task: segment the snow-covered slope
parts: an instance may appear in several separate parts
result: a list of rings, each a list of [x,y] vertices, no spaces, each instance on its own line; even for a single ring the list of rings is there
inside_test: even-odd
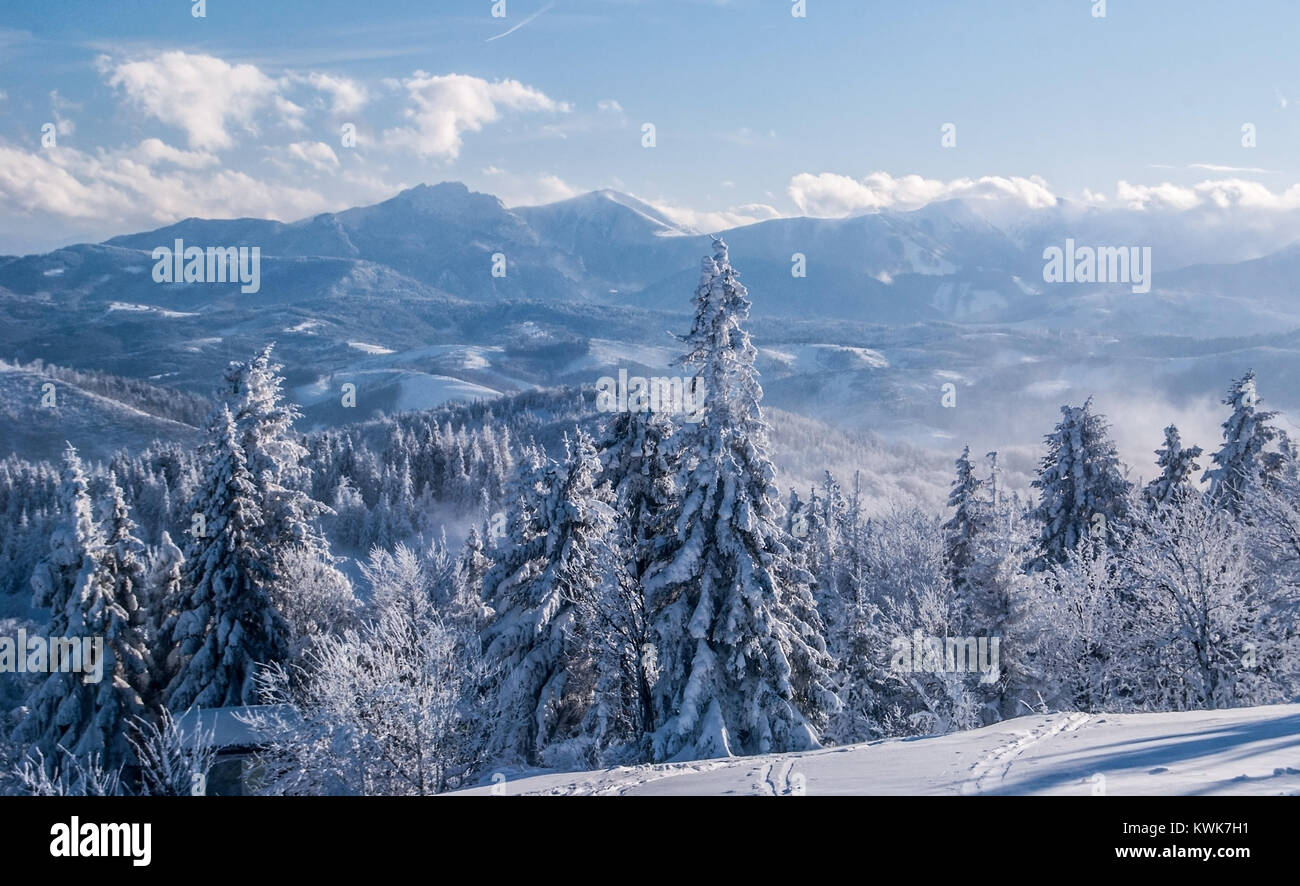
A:
[[[130,404],[82,386],[0,360],[0,437],[3,453],[54,455],[70,442],[87,458],[106,458],[119,449],[137,452],[156,439],[191,445],[201,437],[197,428],[162,416],[150,414]]]
[[[612,769],[585,773],[553,773],[514,777],[510,772],[495,774],[495,781],[463,794],[762,795],[972,795],[985,794],[1098,795],[1300,795],[1300,704],[1201,712],[1123,715],[1066,713],[1027,716],[980,729],[934,737],[888,740],[809,752]]]

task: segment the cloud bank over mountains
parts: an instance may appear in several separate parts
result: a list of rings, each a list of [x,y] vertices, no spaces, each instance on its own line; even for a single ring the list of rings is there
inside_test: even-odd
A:
[[[609,126],[635,136],[638,125],[616,98],[601,99],[590,109],[517,79],[492,80],[461,73],[414,72],[367,82],[318,69],[274,71],[200,52],[169,50],[125,57],[99,55],[94,66],[111,113],[124,119],[139,137],[91,148],[77,135],[76,116],[89,111],[53,90],[49,109],[57,121],[55,144],[43,144],[39,133],[0,139],[0,199],[16,211],[0,227],[0,252],[38,251],[192,217],[254,217],[288,221],[384,199],[412,185],[405,172],[419,168],[425,181],[444,176],[485,131],[503,127],[516,139],[566,138],[568,133]],[[782,217],[839,218],[889,210],[906,211],[953,199],[967,201],[998,225],[1014,228],[1038,212],[1062,210],[1198,214],[1210,226],[1221,222],[1277,232],[1270,242],[1300,238],[1300,184],[1266,183],[1247,177],[1273,174],[1262,168],[1191,162],[1183,170],[1208,177],[1197,183],[1117,181],[1113,186],[1064,195],[1038,174],[941,178],[876,170],[857,176],[834,170],[792,170],[783,193],[739,194],[730,180],[721,186],[740,201],[727,205],[702,205],[709,197],[688,200],[644,193],[636,195],[682,227],[712,232]],[[454,176],[497,194],[510,206],[541,205],[607,186],[624,190],[619,181],[570,181],[547,169],[504,168],[498,163],[477,163],[475,173]]]

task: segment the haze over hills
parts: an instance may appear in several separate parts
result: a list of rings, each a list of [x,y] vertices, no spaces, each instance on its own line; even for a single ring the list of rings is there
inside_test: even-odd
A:
[[[447,183],[413,188],[380,203],[293,222],[189,219],[160,229],[35,255],[0,259],[0,358],[100,370],[206,394],[225,364],[274,339],[293,391],[314,426],[561,383],[589,387],[618,368],[665,372],[681,347],[672,335],[685,331],[707,237],[628,194],[602,190],[548,205],[509,209],[495,197]],[[753,301],[752,322],[768,404],[849,430],[870,430],[950,454],[968,439],[976,450],[1020,448],[1028,459],[1062,403],[1095,395],[1101,411],[1126,420],[1117,431],[1122,454],[1143,471],[1166,423],[1178,419],[1186,437],[1206,445],[1217,440],[1218,398],[1230,378],[1254,366],[1266,405],[1300,413],[1296,333],[1300,325],[1300,246],[1282,244],[1271,254],[1242,260],[1242,237],[1212,238],[1198,216],[1097,210],[1065,205],[1009,219],[993,218],[986,205],[954,199],[911,212],[888,211],[840,219],[780,218],[722,232]],[[1045,284],[1041,249],[1069,238],[1081,244],[1153,247],[1152,291],[1137,294],[1129,284]],[[237,284],[158,284],[152,280],[152,250],[180,239],[188,246],[259,246],[262,287],[242,294]],[[9,447],[27,455],[50,455],[45,438],[18,434]],[[337,390],[350,380],[361,392],[356,413],[340,407]],[[955,386],[957,408],[941,406],[944,384]],[[121,422],[106,413],[100,419],[110,440]],[[505,255],[506,276],[491,273],[496,254]],[[1161,244],[1195,243],[1200,263],[1184,250]],[[798,253],[805,259],[806,277],[791,275]]]

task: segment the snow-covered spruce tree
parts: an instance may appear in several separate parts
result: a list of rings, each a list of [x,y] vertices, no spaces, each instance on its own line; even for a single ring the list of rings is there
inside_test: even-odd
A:
[[[165,627],[176,643],[177,671],[167,689],[168,708],[179,712],[195,705],[206,708],[256,703],[258,692],[254,677],[259,666],[282,660],[289,652],[289,629],[270,595],[273,578],[260,531],[263,521],[255,485],[229,409],[223,407],[210,428],[205,475],[188,510],[199,516],[187,546],[185,569],[186,594],[173,621]]]
[[[476,570],[486,571],[492,563],[479,550],[476,556],[471,552],[478,533],[472,528],[461,555],[453,554],[444,531],[440,530],[427,546],[424,558],[430,572],[435,576],[434,589],[434,606],[441,616],[463,628],[477,630],[485,623],[486,610],[481,600],[481,578],[470,584]]]
[[[960,595],[968,631],[973,635],[1000,639],[999,679],[992,683],[981,683],[980,692],[992,720],[1013,717],[1025,713],[1028,705],[1035,701],[1042,686],[1042,668],[1035,660],[1040,622],[1033,617],[1041,596],[1041,575],[1024,570],[1026,562],[1036,554],[1038,525],[1029,516],[1019,496],[1003,494],[995,501],[989,502],[984,522],[972,545],[972,560]],[[988,482],[991,488],[997,476],[993,472]]]
[[[72,751],[80,756],[99,755],[106,765],[113,766],[131,761],[134,755],[127,739],[129,724],[148,714],[145,700],[150,696],[148,651],[145,642],[145,615],[138,600],[145,587],[144,546],[134,535],[134,526],[116,478],[110,475],[106,503],[106,541],[91,584],[92,595],[82,602],[81,616],[86,635],[103,638],[103,679],[95,686],[86,726]]]
[[[20,725],[18,736],[53,762],[62,748],[82,761],[94,760],[113,770],[134,762],[126,736],[128,722],[146,712],[143,696],[147,694],[148,670],[137,595],[143,586],[144,570],[138,558],[143,546],[132,534],[133,527],[121,491],[110,476],[107,505],[107,540],[92,525],[91,542],[84,551],[82,577],[64,600],[63,612],[51,617],[50,636],[71,638],[81,658],[81,672],[72,672],[58,659],[67,653],[56,639],[47,648],[49,672],[28,700],[29,715]],[[73,533],[85,533],[89,506],[75,453],[71,449],[65,457]],[[86,639],[95,644],[87,658]]]
[[[834,479],[829,472],[825,472],[822,485],[810,487],[807,502],[801,500],[796,490],[791,489],[784,527],[790,538],[791,553],[799,566],[806,569],[815,579],[814,598],[823,623],[823,633],[828,640],[836,634],[843,615],[843,572],[839,559],[839,531],[841,527],[844,503]]]
[[[33,608],[49,610],[48,635],[52,637],[80,637],[85,635],[81,606],[83,601],[92,598],[97,566],[103,549],[103,534],[94,521],[86,476],[76,450],[69,444],[64,452],[59,495],[59,521],[49,538],[49,554],[37,564],[32,576]],[[14,732],[15,741],[28,745],[41,754],[42,763],[57,765],[60,745],[69,752],[79,739],[85,716],[83,674],[53,669],[29,694],[24,705],[26,712]]]
[[[1245,491],[1265,468],[1265,449],[1278,437],[1278,430],[1268,423],[1277,413],[1257,410],[1258,399],[1254,371],[1250,370],[1242,377],[1234,382],[1222,402],[1232,408],[1232,413],[1223,424],[1223,445],[1212,457],[1213,467],[1207,470],[1203,478],[1210,482],[1209,496],[1213,503],[1235,515],[1240,513],[1243,507]]]
[[[332,500],[332,509],[335,515],[329,520],[333,528],[331,535],[343,548],[355,548],[362,543],[366,518],[366,508],[361,494],[347,476],[342,476],[338,482]]]
[[[818,746],[818,731],[837,707],[813,592],[813,577],[793,562],[759,404],[762,392],[754,365],[756,352],[741,324],[749,316],[746,292],[729,263],[726,244],[717,239],[712,257],[703,259],[694,320],[680,364],[693,369],[706,398],[707,413],[699,424],[687,425],[673,437],[673,452],[680,466],[676,484],[681,498],[671,513],[671,529],[644,583],[659,674],[653,689],[657,727],[652,740],[655,760],[694,759],[803,749]]]
[[[488,541],[487,556],[492,564],[482,577],[480,592],[487,619],[492,620],[496,614],[491,603],[501,591],[533,576],[538,568],[545,540],[539,513],[551,460],[535,445],[529,444],[523,451],[518,465],[508,484],[505,499],[504,521],[498,534],[491,525],[484,528]]]
[[[1155,452],[1161,473],[1143,489],[1146,502],[1152,507],[1171,504],[1179,497],[1196,493],[1193,476],[1201,467],[1194,461],[1203,453],[1199,446],[1183,447],[1178,427],[1172,424],[1164,429],[1165,438],[1163,447]]]
[[[49,631],[51,635],[62,636],[68,633],[69,602],[86,595],[96,561],[96,556],[103,543],[102,533],[94,521],[88,483],[82,464],[74,447],[69,444],[64,452],[57,506],[60,520],[49,537],[49,553],[37,566],[32,575],[33,607],[50,611]]]
[[[184,597],[182,582],[184,566],[184,554],[172,540],[170,534],[164,530],[158,545],[153,551],[149,559],[145,598],[142,604],[145,609],[145,641],[149,651],[150,693],[146,700],[149,707],[156,709],[164,706],[162,694],[175,672],[170,660],[175,647],[170,631]]]
[[[224,375],[224,396],[234,419],[237,440],[242,449],[254,488],[252,495],[261,512],[261,525],[253,528],[272,579],[271,593],[291,629],[291,651],[300,652],[321,627],[311,620],[311,614],[319,609],[320,600],[299,603],[290,599],[308,587],[339,598],[338,605],[347,609],[352,592],[346,578],[337,570],[328,542],[318,526],[318,518],[331,510],[306,494],[311,485],[310,471],[303,463],[308,453],[293,431],[293,423],[301,416],[297,406],[284,400],[282,366],[270,359],[274,344],[268,344],[248,362],[231,362]],[[300,614],[308,619],[299,624]]]
[[[986,458],[990,464],[990,470],[987,484],[989,491],[988,498],[993,507],[997,508],[1000,504],[1001,500],[1000,496],[1001,492],[1000,478],[1001,474],[998,462],[998,452],[994,450],[986,453]]]
[[[567,439],[564,463],[550,463],[543,477],[541,495],[529,517],[513,521],[524,532],[506,539],[506,546],[520,550],[506,552],[483,580],[493,619],[482,632],[487,661],[501,668],[501,680],[495,689],[497,730],[490,749],[494,757],[568,766],[586,760],[589,750],[580,735],[593,698],[596,680],[595,618],[600,611],[613,555],[610,545],[613,529],[613,511],[596,482],[600,466],[591,438],[580,430],[574,439]]]
[[[260,503],[265,513],[262,535],[268,542],[309,544],[320,540],[320,533],[313,523],[314,518],[328,509],[309,498],[303,490],[310,481],[309,472],[302,463],[307,451],[293,433],[293,423],[301,416],[297,406],[284,400],[282,366],[270,360],[274,344],[268,344],[248,362],[232,362],[225,372],[223,392],[235,423],[237,439],[244,452],[248,468],[264,500]]]
[[[834,569],[838,577],[838,599],[833,607],[821,608],[831,600],[824,594],[818,603],[825,625],[828,649],[834,663],[834,676],[841,705],[840,710],[831,716],[824,734],[830,740],[838,744],[861,742],[885,735],[879,689],[887,678],[885,663],[880,660],[879,637],[875,629],[878,610],[870,592],[870,575],[873,565],[868,555],[871,521],[862,517],[862,493],[860,472],[855,472],[852,492],[834,529],[839,541],[835,548]]]
[[[588,613],[600,643],[596,696],[585,731],[592,737],[600,764],[645,759],[649,750],[645,741],[656,726],[651,686],[655,677],[656,657],[650,641],[643,582],[664,529],[663,518],[670,511],[674,493],[672,466],[666,454],[666,443],[674,431],[673,422],[663,413],[629,411],[613,415],[598,448],[602,465],[599,481],[616,513],[611,545],[619,554],[598,599],[599,604]]]
[[[482,591],[484,577],[493,565],[482,539],[478,526],[471,526],[463,548],[457,559],[453,578],[455,585],[452,597],[472,605],[475,618],[481,622],[487,613],[482,602]]]
[[[813,537],[816,550],[815,572],[818,582],[817,603],[829,636],[835,633],[835,625],[842,615],[848,590],[848,566],[850,558],[846,549],[851,543],[851,521],[849,505],[831,471],[824,471],[820,494],[813,509],[817,515]]]
[[[1052,562],[1064,562],[1069,551],[1091,534],[1105,534],[1109,543],[1113,543],[1116,531],[1121,529],[1127,516],[1130,484],[1125,477],[1105,420],[1101,415],[1093,413],[1090,397],[1081,407],[1061,406],[1062,419],[1046,440],[1048,451],[1041,461],[1040,475],[1031,485],[1040,490],[1035,516],[1042,524],[1038,565],[1044,568]]]
[[[667,442],[675,430],[672,420],[664,413],[628,411],[614,414],[608,422],[598,446],[601,468],[599,482],[611,490],[620,522],[625,527],[626,542],[633,546],[628,552],[632,564],[628,569],[638,582],[648,569],[662,522],[662,514],[673,498],[673,466],[669,460]]]
[[[955,463],[957,471],[947,503],[949,508],[953,509],[953,515],[943,526],[946,539],[946,556],[955,589],[960,593],[963,589],[973,560],[972,548],[985,514],[984,502],[980,499],[980,490],[985,483],[976,476],[967,444]]]

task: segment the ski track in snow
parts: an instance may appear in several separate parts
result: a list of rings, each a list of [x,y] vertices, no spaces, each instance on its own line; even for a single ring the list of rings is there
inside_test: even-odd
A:
[[[640,777],[625,779],[598,792],[603,795],[623,795],[632,789],[653,782],[682,775],[708,772],[727,765],[732,761],[725,760],[703,761],[695,763],[667,764],[649,770],[633,768],[626,770]]]
[[[962,785],[960,791],[963,796],[984,793],[1002,784],[1014,763],[1026,750],[1063,732],[1073,732],[1091,719],[1090,714],[1076,713],[1062,718],[1053,718],[1035,728],[1015,732],[1016,738],[999,746],[971,767],[971,775]]]
[[[532,794],[582,796],[619,796],[646,784],[682,775],[704,773],[734,763],[734,760],[719,759],[686,763],[664,764],[641,767],[619,767],[594,773],[582,773],[591,777],[576,780],[559,785],[552,785],[540,790],[524,791],[523,795]]]
[[[774,783],[776,796],[791,794],[791,788],[789,778],[793,765],[793,758],[788,758],[782,762],[777,779]]]
[[[754,793],[766,796],[777,796],[781,794],[779,776],[774,780],[773,773],[775,763],[769,762],[762,766],[760,779],[754,783],[753,789]]]

